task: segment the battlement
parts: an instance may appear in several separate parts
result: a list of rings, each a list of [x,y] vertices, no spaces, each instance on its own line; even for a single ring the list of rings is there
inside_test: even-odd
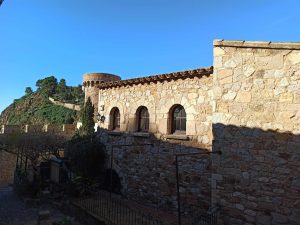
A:
[[[87,73],[83,75],[83,86],[86,87],[95,87],[93,86],[98,85],[101,83],[109,82],[114,81],[118,81],[122,79],[118,76],[113,74],[105,73]]]
[[[65,124],[61,125],[57,124],[48,124],[42,125],[43,124],[39,125],[1,125],[0,134],[10,134],[27,133],[32,134],[47,133],[51,134],[51,133],[55,134],[72,135],[74,134],[77,128],[76,125],[70,124]]]

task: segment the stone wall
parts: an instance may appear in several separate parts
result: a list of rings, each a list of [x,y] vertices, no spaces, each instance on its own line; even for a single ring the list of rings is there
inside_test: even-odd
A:
[[[42,124],[38,125],[2,125],[0,134],[17,134],[26,133],[37,134],[46,132],[47,133],[52,134],[71,135],[75,134],[76,128],[77,130],[77,125],[69,124],[64,124],[60,125],[58,124],[47,124],[43,125]]]
[[[207,153],[208,149],[202,149],[188,146],[188,141],[173,140],[168,142],[157,139],[152,134],[142,135],[139,133],[111,132],[101,129],[99,135],[100,141],[106,145],[106,150],[110,157],[113,151],[113,170],[117,173],[121,180],[122,189],[121,190],[122,195],[141,204],[164,210],[176,212],[177,203],[176,180],[175,154],[182,153]],[[196,210],[206,210],[209,208],[211,199],[211,173],[210,169],[211,161],[208,154],[202,154],[198,155],[191,155],[178,157],[180,190],[182,206],[181,210],[183,214],[190,213]],[[108,168],[110,168],[110,160],[108,160]]]
[[[14,172],[16,164],[16,155],[12,154],[2,150],[0,150],[0,186],[4,185],[13,184],[14,176]]]
[[[52,99],[54,98],[49,97],[49,100],[55,105],[63,106],[65,108],[77,111],[80,111],[81,110],[81,106],[79,105],[70,103],[62,102]]]
[[[179,157],[180,189],[183,214],[190,213],[197,209],[205,211],[209,208],[211,200],[211,182],[210,159],[207,153],[211,149],[212,133],[211,123],[212,107],[212,76],[208,72],[204,75],[200,73],[189,77],[187,73],[179,73],[185,78],[179,79],[169,79],[153,82],[141,82],[143,79],[137,79],[139,83],[134,79],[127,82],[131,85],[122,85],[115,87],[99,87],[99,96],[98,111],[100,115],[105,117],[104,122],[98,122],[101,132],[99,136],[101,142],[106,145],[108,154],[112,154],[110,149],[114,148],[113,168],[121,178],[122,194],[130,199],[155,208],[176,212],[177,203],[175,157],[176,153],[206,153],[201,155],[191,155]],[[186,135],[170,135],[170,109],[177,104],[182,105],[186,112]],[[149,133],[137,132],[137,109],[142,106],[147,107],[149,114]],[[120,111],[120,132],[110,131],[111,125],[111,110],[116,106]],[[154,146],[144,145],[150,143]]]
[[[290,43],[251,42],[233,41],[222,41],[216,40],[214,44],[214,89],[213,130],[214,139],[212,151],[221,150],[223,154],[214,158],[212,179],[213,193],[213,202],[221,205],[221,212],[222,224],[299,224],[300,218],[300,103],[300,43]]]
[[[4,133],[8,134],[15,133],[20,133],[23,128],[24,130],[24,127],[17,125],[1,125],[1,130],[0,134],[4,134]]]
[[[166,81],[154,83],[139,84],[135,85],[100,89],[99,94],[99,106],[98,110],[100,114],[105,116],[105,122],[98,125],[102,128],[109,129],[111,121],[110,117],[110,113],[113,107],[118,107],[120,111],[120,131],[127,132],[133,132],[137,130],[137,122],[136,114],[137,110],[140,106],[144,106],[148,108],[150,119],[149,132],[154,134],[158,139],[164,139],[170,132],[168,120],[170,116],[169,112],[172,106],[179,104],[183,106],[186,112],[187,117],[186,130],[186,135],[193,141],[202,145],[211,145],[212,137],[211,127],[212,107],[212,76],[204,76],[200,78],[198,77]]]

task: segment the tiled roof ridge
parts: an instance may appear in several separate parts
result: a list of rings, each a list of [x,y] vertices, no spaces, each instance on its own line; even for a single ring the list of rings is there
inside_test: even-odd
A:
[[[116,81],[107,82],[99,84],[96,86],[100,89],[104,89],[108,88],[125,86],[129,85],[142,84],[153,82],[159,82],[167,80],[173,80],[190,78],[195,77],[210,76],[213,72],[213,66],[206,68],[200,68],[178,72],[174,72],[168,73],[149,76],[136,78],[129,79]]]

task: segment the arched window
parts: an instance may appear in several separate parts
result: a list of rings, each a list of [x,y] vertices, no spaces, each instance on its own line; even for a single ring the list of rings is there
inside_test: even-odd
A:
[[[111,119],[111,130],[115,130],[116,131],[120,130],[120,112],[118,108],[116,107],[114,107],[111,111],[110,115]]]
[[[142,106],[138,108],[137,113],[137,118],[138,128],[137,130],[141,132],[148,132],[149,130],[149,116],[148,109],[146,107]]]
[[[171,114],[171,133],[180,134],[185,134],[186,130],[186,113],[183,106],[179,105],[176,105],[171,108]]]

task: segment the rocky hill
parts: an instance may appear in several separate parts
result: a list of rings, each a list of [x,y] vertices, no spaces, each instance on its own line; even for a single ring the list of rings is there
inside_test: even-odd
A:
[[[47,123],[54,124],[71,124],[77,121],[79,116],[77,111],[65,108],[63,106],[55,105],[49,100],[49,96],[59,101],[64,102],[76,104],[83,104],[84,94],[81,89],[80,85],[76,87],[67,86],[65,80],[61,79],[58,83],[54,76],[50,76],[36,82],[37,89],[34,93],[30,87],[25,88],[25,95],[19,99],[15,99],[13,103],[6,108],[0,115],[0,124],[18,125],[23,124],[43,124]]]

